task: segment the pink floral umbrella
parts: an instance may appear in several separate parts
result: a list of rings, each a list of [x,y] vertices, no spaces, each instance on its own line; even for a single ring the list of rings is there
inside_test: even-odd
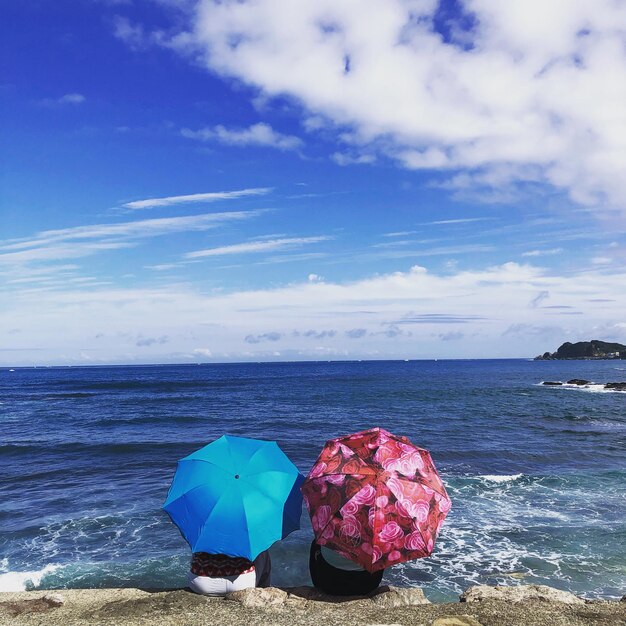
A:
[[[358,563],[367,570],[372,572],[403,562],[428,556],[432,553],[436,537],[452,504],[433,463],[429,452],[412,444],[406,437],[396,436],[381,428],[374,428],[328,441],[301,488],[310,517],[317,542]]]

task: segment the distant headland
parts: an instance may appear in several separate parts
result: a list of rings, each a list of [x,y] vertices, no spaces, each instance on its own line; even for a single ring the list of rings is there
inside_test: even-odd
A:
[[[566,342],[559,347],[555,353],[546,352],[542,355],[537,356],[534,360],[554,360],[577,359],[593,360],[594,359],[626,359],[626,346],[619,343],[613,343],[595,340],[574,343]]]

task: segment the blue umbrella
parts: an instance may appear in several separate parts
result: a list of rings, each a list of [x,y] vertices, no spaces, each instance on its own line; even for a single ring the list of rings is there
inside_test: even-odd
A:
[[[189,544],[193,552],[204,552],[244,557],[253,560],[261,552],[299,527],[302,505],[300,486],[304,478],[276,443],[225,435],[180,460],[163,507]]]

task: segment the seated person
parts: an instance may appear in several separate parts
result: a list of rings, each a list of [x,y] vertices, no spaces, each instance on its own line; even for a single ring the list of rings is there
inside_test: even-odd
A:
[[[324,546],[320,546],[314,539],[311,545],[309,564],[311,578],[314,586],[327,594],[339,596],[357,596],[369,594],[379,586],[383,576],[384,570],[370,573],[355,562]]]
[[[242,557],[233,557],[222,554],[210,554],[203,552],[197,552],[192,555],[191,568],[188,578],[188,586],[194,592],[205,595],[221,596],[231,592],[249,588],[270,586],[271,560],[268,551],[260,552],[254,562]]]

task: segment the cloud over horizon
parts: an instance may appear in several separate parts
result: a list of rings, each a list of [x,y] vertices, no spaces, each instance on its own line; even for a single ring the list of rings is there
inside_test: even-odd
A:
[[[19,291],[0,315],[0,324],[6,328],[19,318],[21,333],[5,336],[5,349],[38,352],[37,362],[77,362],[84,347],[96,350],[90,358],[106,362],[133,361],[137,360],[187,362],[201,357],[216,360],[300,359],[324,357],[359,358],[458,358],[460,349],[465,358],[533,356],[568,340],[595,338],[626,341],[626,311],[625,274],[604,275],[598,272],[583,272],[573,275],[558,275],[536,266],[507,263],[487,269],[441,274],[416,266],[407,271],[378,275],[351,282],[300,282],[280,287],[207,294],[188,285],[167,284],[150,288],[95,287],[87,290],[67,285],[61,290]],[[94,327],[107,335],[106,345],[94,341]],[[16,352],[0,355],[4,363],[16,363]],[[321,327],[332,319],[333,330]],[[139,345],[141,353],[132,352]],[[63,347],[57,344],[62,335]]]

